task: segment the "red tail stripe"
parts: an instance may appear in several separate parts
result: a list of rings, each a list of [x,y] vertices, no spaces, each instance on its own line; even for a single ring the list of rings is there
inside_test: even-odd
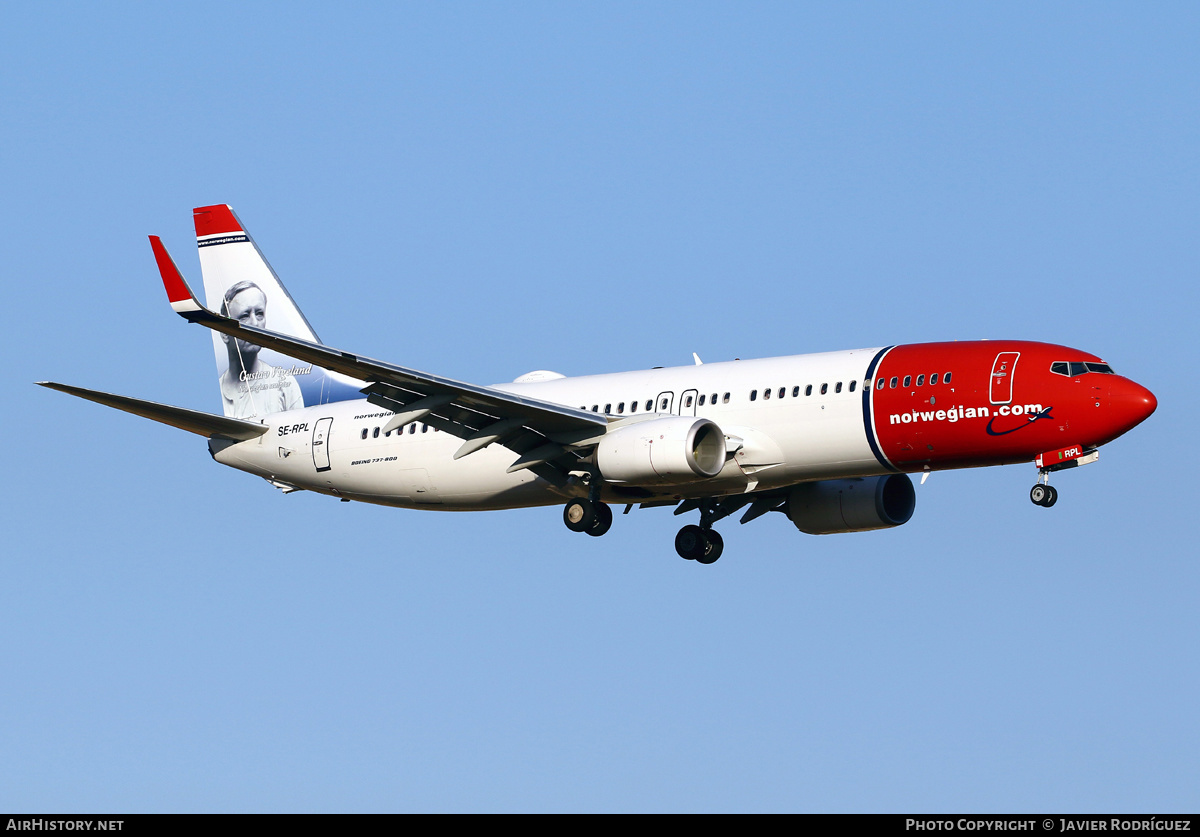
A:
[[[194,223],[197,237],[202,237],[217,234],[244,232],[228,204],[194,208]]]

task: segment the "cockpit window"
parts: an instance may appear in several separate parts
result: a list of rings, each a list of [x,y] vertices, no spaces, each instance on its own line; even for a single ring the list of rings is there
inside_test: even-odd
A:
[[[1070,376],[1076,376],[1089,373],[1110,374],[1115,374],[1108,364],[1100,362],[1054,362],[1051,366],[1052,373]]]

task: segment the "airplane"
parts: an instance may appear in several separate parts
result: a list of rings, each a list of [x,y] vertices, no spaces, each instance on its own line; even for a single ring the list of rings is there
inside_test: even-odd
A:
[[[1158,406],[1154,395],[1095,355],[1060,345],[1014,340],[925,343],[714,363],[665,368],[574,377],[540,369],[503,384],[479,386],[363,357],[322,343],[229,205],[212,205],[193,210],[207,305],[201,303],[156,235],[149,240],[171,308],[183,318],[212,330],[223,416],[52,382],[39,384],[204,436],[216,462],[259,476],[285,492],[308,490],[340,499],[413,509],[468,511],[562,505],[564,523],[571,531],[602,537],[613,524],[613,507],[674,507],[676,515],[699,511],[699,522],[682,526],[675,539],[676,552],[685,559],[711,565],[725,547],[714,524],[742,510],[741,524],[780,511],[804,534],[832,534],[891,528],[908,522],[916,507],[911,475],[942,470],[1032,462],[1038,470],[1030,501],[1048,509],[1058,500],[1050,474],[1097,461],[1100,448],[1148,418]]]

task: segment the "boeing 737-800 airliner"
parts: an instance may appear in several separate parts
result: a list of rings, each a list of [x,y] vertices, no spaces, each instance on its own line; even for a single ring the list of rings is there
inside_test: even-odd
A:
[[[149,238],[172,309],[184,318],[212,330],[224,416],[54,383],[42,385],[206,436],[214,460],[262,477],[283,491],[309,490],[340,498],[408,508],[460,511],[562,505],[567,528],[599,537],[613,524],[611,505],[674,506],[676,515],[698,510],[700,523],[682,527],[674,544],[682,557],[712,564],[724,549],[713,523],[740,511],[743,524],[771,511],[783,511],[800,531],[817,535],[901,526],[914,514],[915,492],[908,473],[1033,461],[1039,472],[1030,499],[1048,508],[1058,499],[1048,475],[1097,460],[1098,448],[1144,421],[1156,408],[1155,395],[1089,353],[1053,344],[1002,340],[904,345],[762,359],[575,377],[540,370],[495,387],[474,385],[362,357],[323,345],[230,207],[218,204],[193,211],[207,305],[200,303],[157,237]]]

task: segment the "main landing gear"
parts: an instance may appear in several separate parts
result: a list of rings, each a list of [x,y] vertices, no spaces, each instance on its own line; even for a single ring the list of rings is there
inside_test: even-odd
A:
[[[694,560],[702,564],[711,564],[719,559],[723,551],[723,540],[719,533],[711,529],[704,529],[700,526],[691,524],[680,529],[675,539],[675,547],[679,555],[686,560]]]
[[[686,560],[694,560],[702,564],[712,564],[722,556],[724,545],[722,536],[711,528],[714,522],[730,512],[719,513],[717,501],[710,499],[701,501],[687,501],[694,504],[681,510],[695,509],[698,503],[701,513],[700,525],[688,525],[680,529],[675,539],[675,547],[678,554]],[[613,515],[611,507],[597,499],[587,498],[573,498],[564,506],[563,519],[568,529],[575,532],[584,532],[593,537],[599,537],[608,532],[613,522]]]
[[[680,529],[675,539],[675,547],[678,554],[686,560],[694,560],[702,564],[712,564],[720,558],[723,552],[723,539],[720,534],[711,528],[716,519],[720,519],[717,510],[717,502],[710,498],[698,502],[701,515],[700,525],[687,525]]]
[[[1058,493],[1056,489],[1049,485],[1049,471],[1042,468],[1039,472],[1039,481],[1030,489],[1030,499],[1036,505],[1048,508],[1053,506],[1056,502],[1058,498]]]
[[[577,498],[569,501],[564,508],[564,522],[568,529],[577,532],[585,532],[589,535],[596,537],[602,536],[609,531],[613,521],[613,514],[610,507],[604,503],[583,498]]]

